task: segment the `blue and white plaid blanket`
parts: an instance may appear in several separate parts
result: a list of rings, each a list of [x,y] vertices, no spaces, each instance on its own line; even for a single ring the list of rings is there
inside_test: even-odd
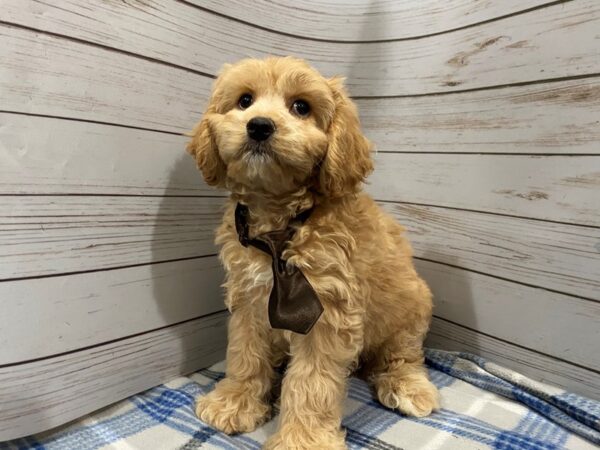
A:
[[[600,403],[530,380],[516,373],[469,354],[428,350],[426,355],[430,376],[441,392],[442,408],[431,416],[419,419],[405,417],[380,405],[367,383],[353,378],[350,384],[343,423],[347,433],[347,444],[350,449],[371,449],[375,450],[418,449],[594,449],[600,442]],[[221,363],[190,376],[180,378],[92,414],[74,423],[51,432],[0,444],[0,449],[29,448],[55,450],[127,449],[159,450],[178,449],[257,449],[276,428],[276,419],[251,433],[232,437],[221,434],[198,420],[194,413],[194,401],[197,396],[211,390],[216,382],[224,376]]]

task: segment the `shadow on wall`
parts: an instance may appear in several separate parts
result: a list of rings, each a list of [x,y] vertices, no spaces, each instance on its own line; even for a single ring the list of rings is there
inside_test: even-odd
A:
[[[469,347],[465,348],[463,343],[454,336],[448,334],[446,325],[450,322],[468,323],[474,329],[478,328],[473,295],[469,281],[464,271],[448,270],[448,266],[429,262],[439,259],[440,251],[432,248],[427,248],[418,253],[419,259],[415,260],[417,270],[421,276],[428,284],[433,294],[434,307],[433,311],[434,319],[426,343],[427,347],[456,351],[467,351],[476,353],[480,350],[476,333],[473,340],[469,342]],[[445,256],[444,261],[448,264],[454,266],[461,266],[458,258]],[[410,240],[410,232],[408,236]]]
[[[183,180],[193,179],[189,171],[193,171],[198,181],[195,187],[204,185],[201,174],[197,171],[194,159],[185,152],[184,143],[180,154],[170,171],[168,183],[154,222],[152,245],[152,261],[166,261],[152,265],[153,300],[147,307],[157,309],[161,316],[164,326],[178,324],[225,309],[222,291],[223,273],[218,259],[214,256],[217,252],[214,243],[214,231],[221,222],[223,201],[217,198],[180,195]],[[177,358],[168,358],[179,361],[179,367],[169,372],[184,375],[205,367],[211,353],[223,356],[219,352],[225,348],[225,335],[219,343],[220,330],[210,334],[211,342],[202,342],[194,333],[197,327],[179,327],[174,330],[172,336],[179,346]],[[209,188],[205,186],[207,194]]]

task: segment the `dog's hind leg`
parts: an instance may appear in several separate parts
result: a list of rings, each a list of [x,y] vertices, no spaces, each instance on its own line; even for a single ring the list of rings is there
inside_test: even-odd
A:
[[[371,376],[379,401],[384,405],[392,409],[396,409],[407,415],[419,417],[426,416],[439,407],[437,388],[429,381],[424,364],[422,344],[429,322],[429,315],[417,315],[411,321],[413,325],[412,329],[401,329],[391,335],[377,351],[372,369]],[[425,287],[418,290],[418,295],[430,295],[429,290]]]
[[[392,409],[397,409],[404,414],[417,417],[426,416],[439,407],[438,400],[438,393],[436,387],[429,381],[424,367],[422,358],[413,358],[409,359],[399,358],[388,363],[386,370],[373,375],[373,380],[379,401],[384,405]]]

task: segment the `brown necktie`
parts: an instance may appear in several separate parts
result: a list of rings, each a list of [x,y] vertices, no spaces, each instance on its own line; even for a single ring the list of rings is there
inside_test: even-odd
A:
[[[272,328],[289,330],[301,334],[307,334],[319,318],[324,309],[316,293],[302,272],[298,268],[287,265],[282,255],[287,243],[295,233],[295,229],[290,225],[294,223],[304,223],[311,214],[312,209],[304,211],[292,219],[286,229],[264,233],[250,239],[248,235],[248,206],[238,203],[235,212],[235,223],[240,243],[245,247],[252,246],[272,256],[273,287],[270,294],[268,308],[269,320]]]

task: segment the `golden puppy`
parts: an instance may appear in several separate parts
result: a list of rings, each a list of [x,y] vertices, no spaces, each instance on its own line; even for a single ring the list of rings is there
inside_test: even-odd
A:
[[[226,376],[211,393],[198,399],[196,413],[203,421],[227,433],[250,432],[268,418],[270,394],[275,375],[274,367],[290,356],[282,384],[279,431],[264,444],[266,449],[346,449],[340,426],[347,379],[358,364],[367,371],[381,403],[411,416],[427,416],[438,404],[436,388],[429,382],[423,364],[422,343],[429,326],[432,308],[431,293],[412,265],[411,247],[403,236],[403,229],[361,190],[361,183],[371,171],[370,144],[361,132],[356,109],[346,93],[340,78],[325,79],[306,63],[290,57],[245,60],[225,67],[215,83],[207,111],[195,129],[187,150],[194,155],[207,183],[232,192],[216,240],[226,272],[226,306],[231,311]],[[270,327],[268,301],[274,282],[272,257],[264,251],[241,244],[235,218],[236,205],[247,205],[247,231],[250,238],[275,230],[284,230],[291,221],[294,231],[281,256],[286,268],[300,270],[320,300],[323,312],[307,335]],[[294,221],[295,216],[312,208],[307,219]]]

